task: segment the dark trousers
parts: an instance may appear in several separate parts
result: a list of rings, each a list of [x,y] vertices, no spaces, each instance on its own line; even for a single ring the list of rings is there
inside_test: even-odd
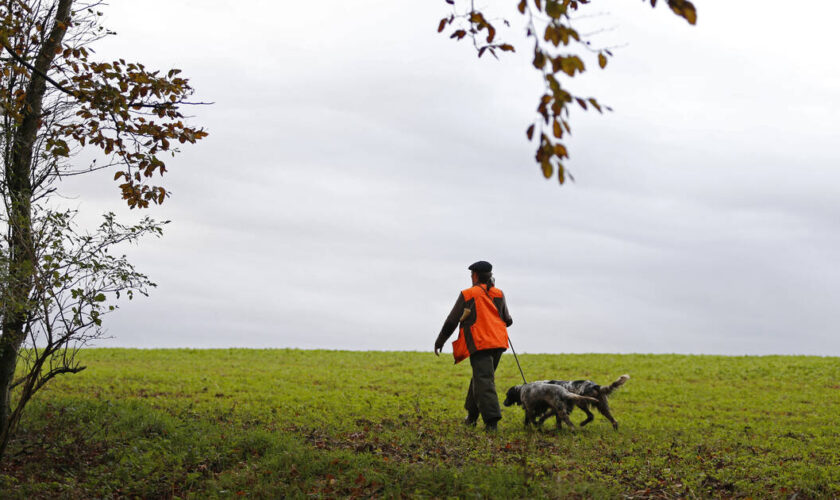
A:
[[[485,424],[492,424],[501,419],[501,412],[495,386],[494,375],[504,349],[500,348],[477,351],[469,356],[472,369],[472,376],[466,398],[465,407],[471,419],[477,419],[480,413]]]

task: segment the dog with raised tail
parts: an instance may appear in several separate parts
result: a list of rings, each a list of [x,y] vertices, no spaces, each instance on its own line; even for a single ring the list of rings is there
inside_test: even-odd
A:
[[[594,404],[595,408],[606,418],[610,421],[614,429],[618,430],[618,423],[611,414],[607,399],[607,396],[626,382],[631,377],[625,373],[608,386],[601,386],[589,380],[579,380],[571,381],[555,380],[539,381],[542,383],[562,387],[571,393],[583,396],[587,396],[596,400]],[[566,400],[566,412],[570,413],[576,406],[582,409],[588,417],[580,423],[581,427],[591,422],[595,418],[589,407],[593,402],[585,400]],[[550,412],[547,415],[543,416],[543,420],[550,417]]]
[[[599,399],[586,395],[575,394],[559,384],[554,384],[543,382],[528,383],[512,387],[508,391],[503,405],[508,406],[517,404],[522,406],[525,412],[524,426],[528,427],[531,423],[538,427],[553,414],[557,420],[557,428],[561,429],[561,420],[567,424],[571,430],[575,428],[568,415],[568,408],[573,408],[573,404],[597,404]],[[543,415],[538,423],[535,417]]]

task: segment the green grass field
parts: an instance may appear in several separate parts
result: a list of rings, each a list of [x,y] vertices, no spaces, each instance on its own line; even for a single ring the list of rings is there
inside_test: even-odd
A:
[[[578,432],[555,431],[553,418],[538,432],[523,429],[521,408],[504,408],[499,433],[491,435],[461,426],[463,397],[470,375],[468,362],[453,366],[449,355],[436,358],[432,353],[275,350],[93,350],[82,352],[87,371],[60,379],[34,398],[0,471],[0,498],[81,498],[104,497],[178,498],[236,497],[420,497],[673,498],[677,497],[830,498],[840,497],[840,358],[776,356],[746,357],[660,355],[521,355],[520,359],[528,379],[588,378],[604,385],[629,372],[631,379],[611,396],[611,407],[621,426],[616,433],[602,416]],[[512,355],[504,355],[496,376],[500,396],[520,378]],[[571,419],[579,423],[585,416],[577,409]]]

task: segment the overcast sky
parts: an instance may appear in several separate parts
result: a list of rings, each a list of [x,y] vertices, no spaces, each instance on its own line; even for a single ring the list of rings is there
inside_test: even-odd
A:
[[[699,22],[694,28],[667,10],[637,1],[599,0],[577,26],[603,46],[619,46],[605,71],[594,69],[567,85],[576,93],[596,96],[616,111],[606,115],[574,111],[568,167],[577,181],[563,186],[543,179],[524,131],[533,119],[542,84],[533,68],[513,0],[486,1],[487,10],[509,18],[514,26],[502,36],[517,45],[517,54],[478,60],[472,47],[435,33],[439,19],[448,13],[444,0],[321,2],[147,0],[143,2],[114,1],[106,10],[106,25],[119,33],[98,46],[102,58],[122,57],[162,69],[181,68],[208,106],[189,111],[211,135],[169,162],[164,184],[173,196],[148,214],[172,221],[162,239],[151,239],[127,250],[138,267],[160,284],[150,298],[125,303],[108,320],[110,339],[98,345],[140,347],[288,347],[342,349],[429,350],[459,291],[470,285],[467,265],[477,260],[490,260],[515,322],[509,332],[518,352],[613,352],[840,355],[840,153],[840,73],[834,52],[840,43],[836,26],[840,5],[826,0],[795,7],[779,0],[697,0]],[[114,209],[131,220],[138,214],[124,209],[111,174],[66,183],[70,203],[91,215]]]

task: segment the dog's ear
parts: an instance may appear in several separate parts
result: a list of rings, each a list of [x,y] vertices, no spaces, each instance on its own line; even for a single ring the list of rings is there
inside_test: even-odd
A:
[[[519,386],[513,386],[508,389],[506,393],[506,398],[503,404],[505,406],[510,406],[514,404],[520,404],[519,391]]]

